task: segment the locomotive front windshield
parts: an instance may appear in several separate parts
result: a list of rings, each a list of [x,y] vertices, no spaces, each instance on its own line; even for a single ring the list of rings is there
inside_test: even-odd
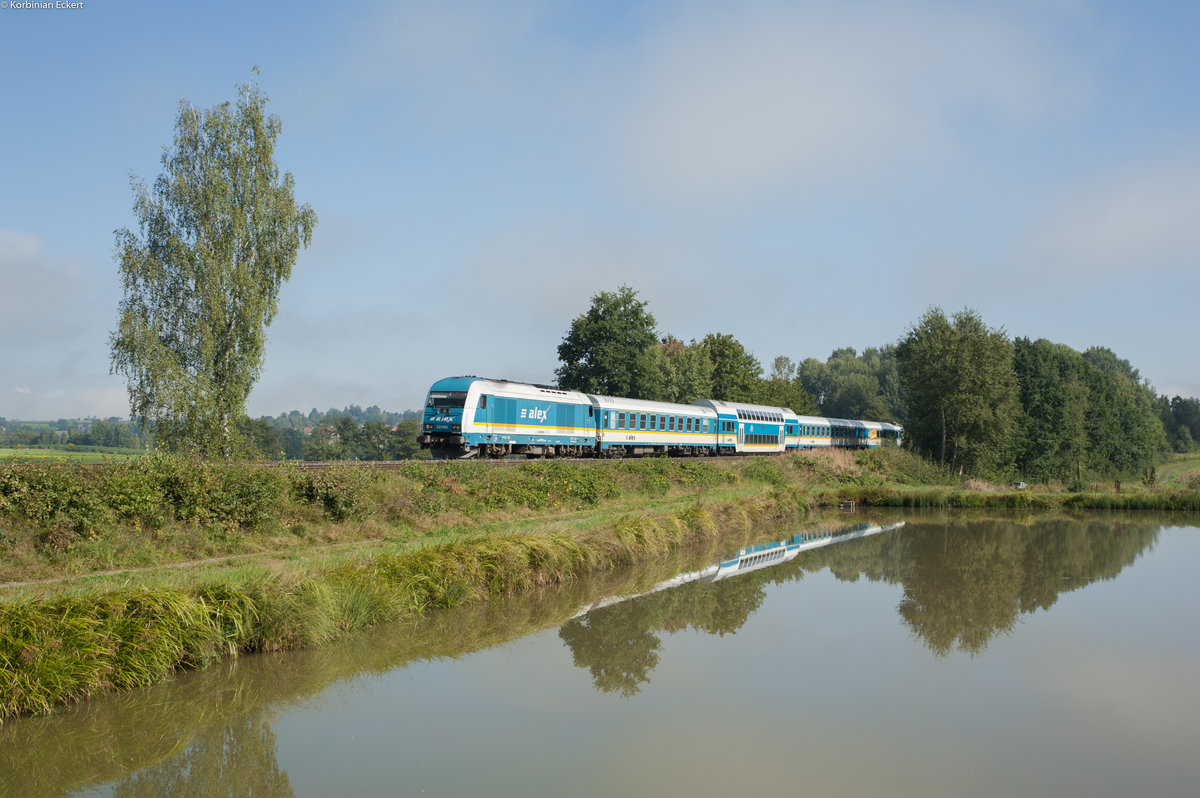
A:
[[[427,407],[432,408],[464,408],[466,399],[466,392],[430,392],[427,402]]]

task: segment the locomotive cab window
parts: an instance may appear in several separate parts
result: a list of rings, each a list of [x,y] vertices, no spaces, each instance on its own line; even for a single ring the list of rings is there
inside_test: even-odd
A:
[[[461,408],[465,407],[466,392],[430,392],[426,407]]]

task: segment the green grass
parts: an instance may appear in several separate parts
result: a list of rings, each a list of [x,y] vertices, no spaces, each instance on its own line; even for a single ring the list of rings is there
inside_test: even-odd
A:
[[[89,446],[87,447],[70,447],[58,448],[0,447],[0,460],[21,462],[40,461],[59,461],[85,463],[98,463],[111,462],[128,458],[137,458],[146,456],[146,452],[136,449],[127,449]]]

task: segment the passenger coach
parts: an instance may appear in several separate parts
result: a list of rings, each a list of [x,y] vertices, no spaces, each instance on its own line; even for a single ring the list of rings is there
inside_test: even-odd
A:
[[[696,405],[712,408],[717,414],[719,429],[718,447],[724,453],[777,453],[785,450],[787,443],[787,426],[795,424],[797,417],[790,409],[708,399],[696,400]]]
[[[717,453],[717,413],[709,407],[658,402],[603,396],[591,396],[598,413],[599,427],[597,432],[598,450],[604,456],[648,454],[705,455]]]

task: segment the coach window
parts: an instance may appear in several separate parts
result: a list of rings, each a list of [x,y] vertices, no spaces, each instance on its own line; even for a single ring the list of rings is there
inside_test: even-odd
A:
[[[657,420],[657,416],[652,414],[650,417],[650,425],[649,430],[656,430],[657,428],[656,424]]]
[[[668,421],[668,431],[675,432],[675,417],[671,416]]]
[[[487,409],[487,395],[483,395],[480,397],[479,408],[482,409]]]
[[[639,414],[640,429],[644,431],[647,427],[647,418],[646,414]]]

